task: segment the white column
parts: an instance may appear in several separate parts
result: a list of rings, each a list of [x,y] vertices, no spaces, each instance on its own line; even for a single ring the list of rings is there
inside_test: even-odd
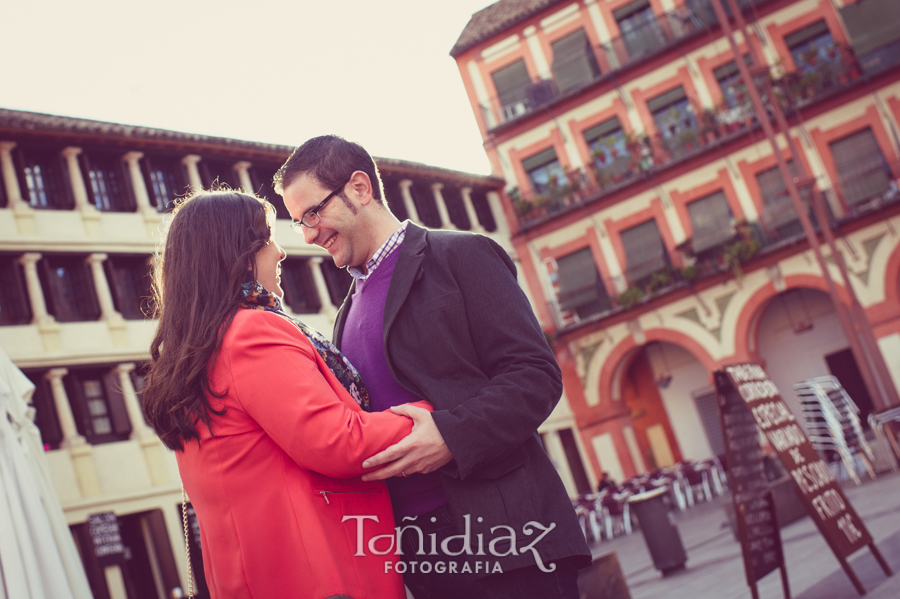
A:
[[[400,181],[399,185],[409,220],[415,223],[421,223],[410,189],[412,185],[412,181],[408,179]]]
[[[241,161],[234,164],[232,167],[238,176],[241,187],[245,193],[251,194],[254,193],[253,185],[249,173],[249,169],[252,165],[252,163],[245,161]]]
[[[534,63],[538,71],[539,76],[543,79],[552,79],[552,74],[539,40],[537,36],[537,28],[533,26],[525,28],[524,33],[526,37],[526,42],[534,60]]]
[[[36,324],[55,323],[54,317],[48,313],[45,299],[41,285],[37,269],[37,263],[43,256],[39,253],[25,253],[20,257],[18,261],[23,267],[26,280],[26,285],[33,317],[32,322]]]
[[[497,192],[491,190],[487,195],[489,206],[496,225],[496,230],[495,234],[508,243],[511,238],[511,233],[508,222],[507,222],[500,198]]]
[[[63,149],[62,154],[66,160],[76,208],[83,211],[92,212],[97,209],[90,202],[78,159],[78,157],[82,152],[82,148],[69,146]]]
[[[119,375],[119,385],[121,390],[128,415],[132,425],[131,439],[155,438],[155,433],[145,422],[138,398],[132,382],[131,373],[137,366],[133,363],[124,363],[117,365],[113,370]]]
[[[197,191],[202,190],[203,187],[202,182],[197,165],[201,158],[199,155],[191,154],[182,158],[182,164],[186,165],[190,186],[193,188],[192,191]]]
[[[441,191],[444,186],[444,183],[434,183],[431,187],[441,222],[441,227],[450,230],[455,230],[456,228],[451,219],[444,199]]]
[[[479,221],[477,214],[475,210],[471,196],[472,188],[467,186],[468,187],[462,187],[460,191],[465,209],[470,223],[470,230],[474,232],[485,233],[485,230],[483,226]]]
[[[485,124],[488,129],[493,128],[497,123],[490,100],[490,97],[481,74],[478,64],[474,59],[467,62],[466,68],[476,95],[476,100],[485,118]]]
[[[332,320],[337,312],[337,306],[333,305],[324,275],[323,266],[323,257],[312,257],[309,261],[316,290],[319,296],[323,312]]]
[[[157,209],[152,205],[147,188],[139,162],[144,155],[142,152],[133,151],[126,153],[123,157],[127,164],[133,188],[138,212],[147,213],[147,212],[158,213]]]
[[[68,370],[64,368],[54,368],[45,373],[44,378],[50,382],[55,407],[63,436],[61,447],[72,447],[86,444],[85,438],[78,433],[74,418],[62,378],[68,374]]]
[[[28,204],[22,197],[12,157],[11,152],[16,146],[16,142],[4,141],[0,141],[0,167],[2,171],[6,194],[10,208],[18,208],[31,209]]]
[[[601,224],[595,222],[595,227],[598,233],[600,250],[610,275],[613,280],[617,292],[621,293],[627,289],[623,274],[622,267],[619,262],[618,258],[610,240],[606,228]]]
[[[103,262],[109,257],[104,253],[92,253],[85,259],[90,265],[94,281],[94,285],[101,310],[102,319],[106,321],[120,321],[124,320],[120,313],[115,310],[110,288],[106,276],[103,266]]]

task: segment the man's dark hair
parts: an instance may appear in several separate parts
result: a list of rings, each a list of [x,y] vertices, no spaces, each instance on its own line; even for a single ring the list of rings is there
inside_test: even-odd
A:
[[[380,204],[384,204],[382,184],[376,164],[367,151],[357,143],[350,142],[336,135],[326,135],[313,138],[296,148],[287,161],[279,168],[273,179],[275,191],[283,196],[284,189],[306,172],[311,175],[327,189],[337,189],[347,182],[354,171],[364,171],[370,179],[374,199]],[[342,192],[341,197],[345,199]]]

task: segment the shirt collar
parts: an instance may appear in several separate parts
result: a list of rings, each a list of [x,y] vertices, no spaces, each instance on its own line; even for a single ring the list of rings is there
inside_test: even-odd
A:
[[[355,280],[361,281],[366,280],[392,251],[402,244],[405,238],[405,233],[409,220],[404,220],[399,227],[379,248],[367,262],[365,271],[356,267],[349,267],[348,270]]]

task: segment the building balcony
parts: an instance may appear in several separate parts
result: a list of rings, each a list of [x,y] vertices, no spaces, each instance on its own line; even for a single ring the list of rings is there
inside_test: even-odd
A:
[[[557,332],[565,332],[589,323],[600,321],[620,313],[640,308],[647,303],[678,290],[688,288],[714,277],[742,278],[746,269],[753,268],[756,261],[766,256],[804,242],[806,238],[798,215],[789,196],[785,194],[767,203],[758,221],[734,220],[694,232],[694,236],[677,246],[673,262],[666,254],[630,267],[623,275],[607,278],[599,278],[589,286],[568,292],[568,297],[549,302],[548,306]],[[830,226],[840,235],[840,228],[863,217],[900,204],[900,185],[893,179],[884,187],[881,175],[874,172],[856,181],[845,181],[839,190],[826,189],[822,194]],[[834,216],[830,207],[841,198],[855,193],[860,196],[869,195],[840,218]],[[809,203],[804,201],[815,231],[821,233],[821,227]],[[891,163],[884,166],[885,170],[900,168],[900,164]],[[615,289],[624,290],[616,295],[607,291]]]
[[[605,43],[594,46],[588,45],[582,50],[554,60],[549,79],[538,78],[490,98],[489,104],[479,106],[489,131],[531,114],[544,107],[575,95],[585,88],[612,78],[633,67],[676,46],[689,38],[709,33],[711,27],[718,27],[718,22],[709,0],[689,0],[685,5],[674,11],[658,16]],[[767,3],[772,0],[738,0],[744,10]],[[726,2],[726,13],[731,13]]]

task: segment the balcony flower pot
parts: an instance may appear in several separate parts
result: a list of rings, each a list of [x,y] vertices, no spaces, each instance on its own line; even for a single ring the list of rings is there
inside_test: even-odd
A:
[[[619,155],[618,149],[614,147],[613,146],[610,150],[613,160],[617,159]]]
[[[625,309],[628,310],[632,309],[644,296],[644,291],[638,287],[632,286],[627,289],[618,296],[618,304]]]

